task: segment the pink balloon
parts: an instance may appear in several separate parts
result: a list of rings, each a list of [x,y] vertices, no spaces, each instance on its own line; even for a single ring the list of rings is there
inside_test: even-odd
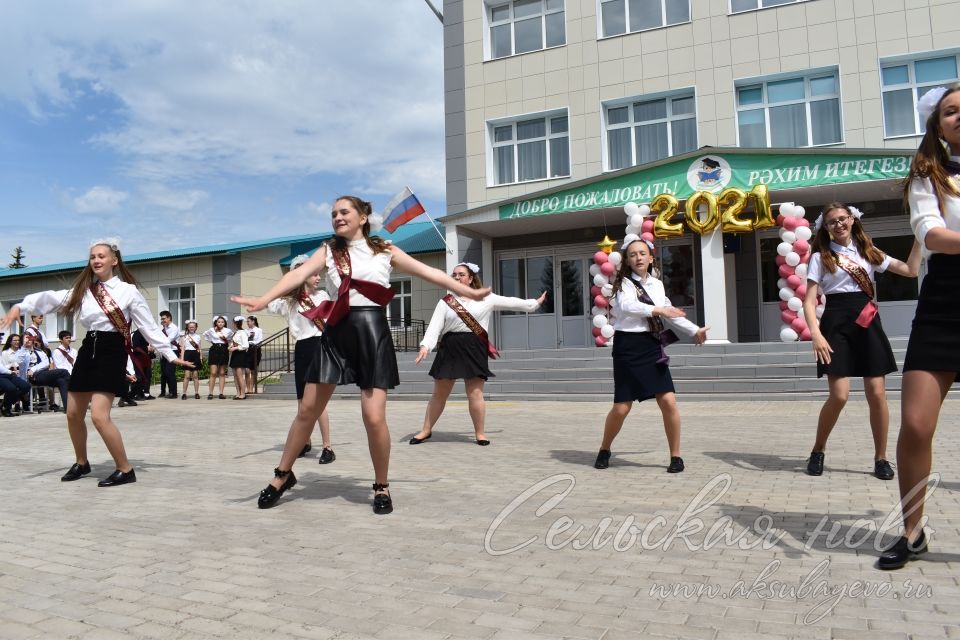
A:
[[[788,286],[792,289],[797,290],[802,283],[802,281],[800,277],[794,274],[790,275],[786,278]]]
[[[794,268],[788,265],[784,264],[778,267],[778,273],[781,278],[787,278],[794,274]]]
[[[797,218],[797,226],[801,226],[808,227],[810,226],[810,222],[807,219],[803,218]]]
[[[782,225],[784,229],[791,231],[795,230],[797,226],[797,218],[789,217],[791,218],[784,218]]]
[[[791,326],[796,332],[801,333],[806,327],[806,323],[803,318],[798,316],[791,321]]]
[[[804,282],[794,289],[798,298],[802,299],[806,296],[807,286]]]
[[[785,218],[782,214],[779,214],[776,219],[776,224],[779,226],[783,226],[783,225]]]
[[[594,254],[593,259],[595,264],[601,265],[608,262],[608,255],[602,251],[598,251]]]
[[[592,297],[596,296],[601,295],[601,288],[597,286],[593,285],[595,286],[591,286],[590,292]]]
[[[786,301],[781,300],[779,303],[779,307],[781,311],[787,310],[789,309],[788,304]]]
[[[615,273],[616,269],[613,264],[608,261],[601,264],[600,267],[601,273],[608,276],[612,276]]]
[[[781,312],[781,318],[784,324],[791,324],[793,320],[797,318],[797,313],[793,311],[788,308]]]
[[[594,297],[594,305],[602,309],[608,307],[608,301],[603,295],[599,295]]]
[[[641,235],[641,239],[647,241],[652,242],[656,239],[655,238],[654,234],[651,232],[643,232]]]
[[[597,347],[601,347],[605,346],[607,342],[606,337],[605,339],[602,335],[600,336],[595,337],[595,344]]]
[[[801,263],[805,264],[809,263],[812,254],[808,251],[808,252],[802,255],[801,258]]]
[[[800,340],[805,341],[809,341],[812,339],[812,335],[810,329],[808,328],[804,328],[800,335]]]
[[[600,337],[601,335],[601,328],[597,327],[593,327],[592,329],[592,333],[594,337]]]
[[[794,251],[799,254],[803,254],[809,251],[810,247],[809,242],[802,239],[798,239],[794,242],[793,247]]]
[[[647,218],[642,222],[641,232],[646,233],[652,233],[654,229],[654,219]]]
[[[778,255],[776,258],[776,264],[781,266],[786,264],[785,257],[783,256]]]

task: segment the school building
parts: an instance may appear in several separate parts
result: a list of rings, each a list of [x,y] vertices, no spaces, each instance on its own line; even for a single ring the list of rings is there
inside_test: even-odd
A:
[[[444,9],[446,146],[448,215],[444,218],[449,268],[463,258],[480,264],[486,280],[499,294],[533,298],[546,288],[554,294],[539,312],[530,315],[500,313],[492,328],[501,348],[553,348],[591,345],[590,259],[605,235],[618,241],[624,237],[625,203],[650,204],[671,232],[658,238],[658,265],[670,299],[698,324],[710,326],[713,341],[779,341],[780,315],[776,266],[777,228],[769,225],[782,201],[804,205],[812,222],[826,203],[843,200],[864,211],[863,223],[881,249],[904,260],[914,240],[901,199],[901,184],[922,131],[914,106],[925,90],[958,80],[960,29],[955,0],[445,0]],[[920,282],[881,273],[877,291],[885,329],[892,336],[908,335]]]

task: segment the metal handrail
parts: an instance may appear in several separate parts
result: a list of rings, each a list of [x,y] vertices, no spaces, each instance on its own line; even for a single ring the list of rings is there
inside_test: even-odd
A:
[[[401,321],[397,324],[390,324],[391,335],[395,347],[395,351],[400,352],[417,351],[425,333],[426,324],[423,320],[413,319],[405,322]]]
[[[265,380],[281,372],[291,372],[293,365],[293,354],[289,328],[285,328],[264,339],[259,345],[261,356],[258,371],[257,383],[261,384]]]

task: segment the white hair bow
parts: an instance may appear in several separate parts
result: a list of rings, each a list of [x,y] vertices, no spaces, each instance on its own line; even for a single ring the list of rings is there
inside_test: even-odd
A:
[[[234,322],[241,322],[245,319],[244,316],[240,315],[238,315],[234,317]]]
[[[635,234],[627,234],[624,238],[621,248],[621,251],[625,250],[632,243],[641,239],[639,235]]]
[[[467,262],[461,262],[456,266],[463,266],[469,269],[473,274],[477,274],[480,270],[479,266],[473,263]]]
[[[290,265],[291,270],[297,268],[302,265],[309,260],[309,256],[305,254],[300,254],[293,258]]]
[[[931,89],[924,94],[917,102],[916,109],[922,119],[924,127],[938,104],[947,91],[946,87],[940,86]]]
[[[846,206],[852,216],[859,220],[863,217],[863,212],[857,208],[853,206]],[[818,231],[822,225],[823,221],[823,213],[821,213],[815,221],[814,226],[814,231]]]
[[[95,246],[102,245],[110,247],[115,252],[120,250],[120,239],[117,237],[109,237],[105,238],[101,238],[91,241],[89,248],[93,248]]]

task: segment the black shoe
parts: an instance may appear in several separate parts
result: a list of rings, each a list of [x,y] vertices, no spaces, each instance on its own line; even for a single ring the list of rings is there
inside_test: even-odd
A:
[[[823,475],[825,454],[822,452],[811,452],[807,466],[807,474],[813,476],[819,476]]]
[[[884,480],[890,480],[894,478],[895,474],[889,462],[883,458],[875,461],[874,475],[879,479]]]
[[[83,464],[74,463],[68,471],[61,477],[61,481],[67,482],[74,481],[91,472],[91,468],[88,461]]]
[[[295,476],[291,470],[282,471],[278,468],[274,468],[274,473],[276,478],[286,478],[282,486],[278,489],[271,484],[261,491],[258,501],[258,507],[261,509],[266,509],[274,506],[281,496],[289,489],[296,485],[297,481]]]
[[[218,395],[218,399],[226,399],[225,395],[221,393],[221,394]]]
[[[200,395],[199,393],[195,393],[194,395],[194,399],[200,399]]]
[[[181,395],[181,400],[185,400],[187,399],[187,395],[185,393]]]
[[[432,432],[423,438],[412,437],[409,441],[409,445],[415,445],[420,444],[432,437]]]
[[[5,417],[14,417],[13,413],[9,407],[3,407],[0,411],[0,415],[4,416]]]
[[[324,447],[318,460],[318,464],[329,464],[336,460],[336,456],[332,449]]]
[[[904,566],[908,561],[917,559],[919,555],[928,551],[927,540],[923,531],[921,531],[920,535],[914,544],[909,544],[906,536],[902,536],[893,546],[882,554],[878,561],[878,568],[884,570],[889,570],[898,569]]]
[[[156,397],[149,394],[145,395],[138,399],[147,400],[152,400],[156,399]]]
[[[61,410],[61,406],[51,403],[49,406],[49,410],[53,412],[57,412]]]
[[[309,452],[312,450],[312,445],[311,443],[307,443],[302,449],[298,456],[298,458],[302,458],[303,457]]]
[[[214,395],[212,393],[207,395],[207,399],[210,400],[214,399]]]
[[[677,456],[672,456],[667,471],[669,473],[678,473],[683,472],[685,468],[684,463],[681,457]]]
[[[98,483],[98,487],[105,487],[116,486],[136,482],[136,477],[134,469],[132,469],[126,473],[116,469],[112,474]]]
[[[169,399],[177,399],[177,396],[175,392],[172,392],[166,396]]]
[[[594,468],[599,469],[605,469],[609,467],[609,463],[611,455],[611,451],[607,449],[601,449],[598,454],[596,460],[594,464]]]
[[[476,444],[480,446],[486,446],[490,445],[490,441],[486,439],[478,439],[477,441],[476,439]]]
[[[373,510],[375,514],[383,515],[391,513],[393,509],[392,497],[386,491],[390,483],[382,484],[374,483],[373,486],[375,493],[373,504]]]

